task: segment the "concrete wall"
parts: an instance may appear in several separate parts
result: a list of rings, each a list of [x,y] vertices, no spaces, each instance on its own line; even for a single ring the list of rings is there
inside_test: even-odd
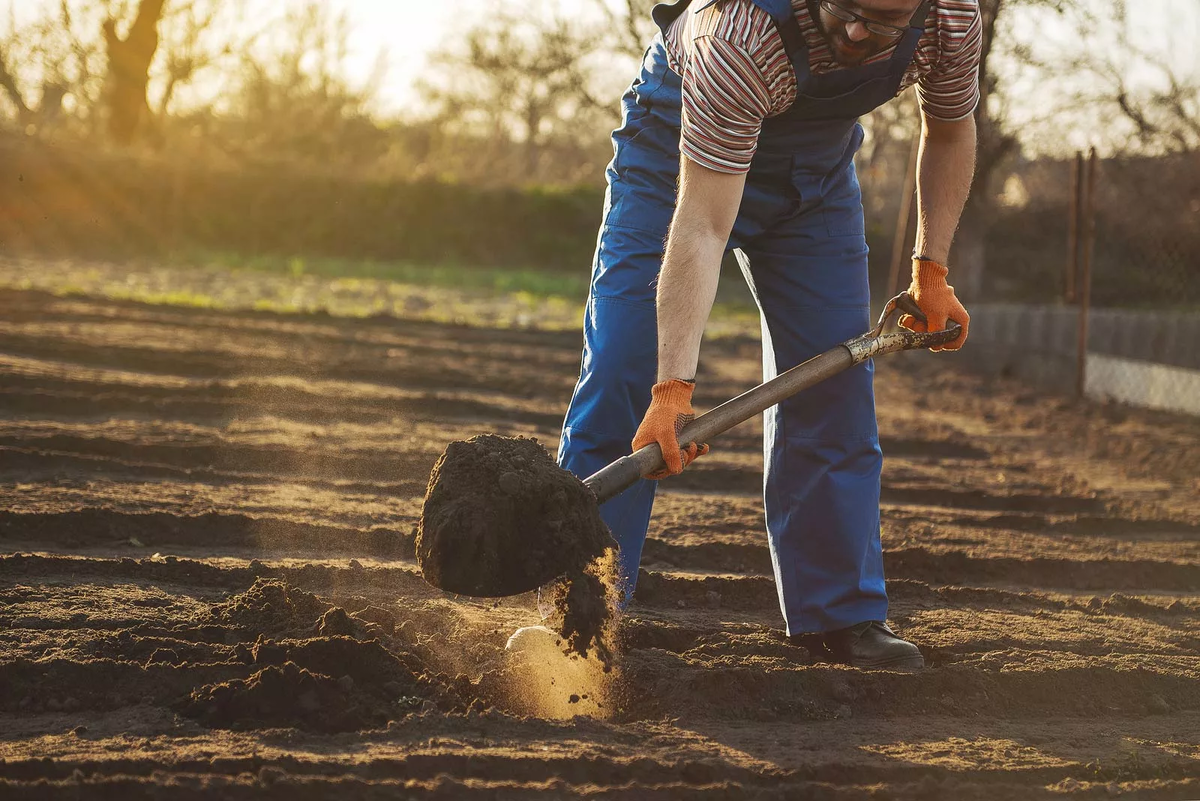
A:
[[[1095,399],[1111,399],[1143,407],[1200,415],[1200,371],[1126,359],[1099,354],[1088,353],[1084,394]]]
[[[1142,311],[1121,309],[1093,309],[1089,316],[1087,395],[1094,397],[1108,397],[1139,405],[1199,413],[1200,382],[1200,313]],[[968,365],[983,371],[1015,377],[1056,392],[1074,393],[1077,373],[1078,310],[1074,307],[1009,304],[977,304],[968,308],[972,314]]]

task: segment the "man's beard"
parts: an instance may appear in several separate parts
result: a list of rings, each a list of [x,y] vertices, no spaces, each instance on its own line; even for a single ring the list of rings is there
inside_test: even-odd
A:
[[[823,29],[826,40],[830,47],[834,59],[843,66],[854,66],[860,64],[869,57],[881,51],[882,47],[870,38],[858,43],[855,43],[846,38],[843,31],[831,32]]]

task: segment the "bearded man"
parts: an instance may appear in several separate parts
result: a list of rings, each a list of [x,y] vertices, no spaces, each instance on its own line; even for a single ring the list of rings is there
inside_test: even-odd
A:
[[[964,330],[946,349],[957,350],[966,340],[969,317],[947,282],[949,248],[971,184],[975,158],[981,23],[976,0],[682,0],[653,9],[659,31],[623,101],[623,124],[613,133],[614,153],[588,300],[582,370],[562,431],[558,461],[583,478],[636,448],[657,442],[662,448],[669,476],[708,451],[704,444],[678,442],[678,431],[693,415],[691,402],[702,334],[714,300],[722,256],[733,248],[762,316],[764,381],[870,328],[867,253],[860,187],[853,160],[864,138],[858,119],[915,84],[923,123],[918,172],[918,230],[910,291],[935,331],[956,320]],[[764,414],[765,512],[775,580],[789,637],[820,640],[834,659],[854,666],[910,670],[924,667],[920,651],[888,628],[879,513],[881,454],[874,406],[872,365],[867,362],[786,401]],[[617,542],[627,600],[633,592],[657,483],[647,478],[600,508]]]

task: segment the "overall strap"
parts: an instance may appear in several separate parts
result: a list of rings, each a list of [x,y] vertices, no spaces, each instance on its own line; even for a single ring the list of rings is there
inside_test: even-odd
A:
[[[651,12],[652,19],[664,35],[672,23],[688,9],[692,0],[675,0],[675,2],[662,2],[655,5]]]
[[[799,81],[803,81],[809,74],[808,50],[802,31],[791,4],[790,0],[752,0],[753,4],[769,14],[780,35],[786,53]]]
[[[923,35],[930,9],[933,4],[932,0],[924,0],[913,15],[901,41],[896,45],[891,61],[902,61],[906,65],[911,62],[912,58],[916,51],[919,41]]]
[[[910,28],[923,33],[930,9],[934,4],[933,0],[925,0],[914,13],[910,21]]]

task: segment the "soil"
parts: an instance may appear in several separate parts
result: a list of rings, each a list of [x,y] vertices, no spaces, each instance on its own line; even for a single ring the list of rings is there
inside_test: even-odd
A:
[[[1043,395],[1015,382],[965,373],[963,356],[912,354],[879,359],[876,385],[884,452],[883,533],[892,626],[921,647],[931,667],[919,674],[853,670],[823,661],[783,637],[761,510],[761,422],[752,420],[713,443],[713,453],[661,486],[634,601],[614,627],[615,668],[606,675],[582,659],[547,679],[509,662],[504,646],[515,629],[541,622],[534,592],[490,601],[435,589],[422,579],[413,548],[431,469],[448,443],[488,431],[507,438],[553,442],[578,369],[579,333],[475,327],[405,319],[187,309],[0,290],[0,797],[7,799],[552,799],[586,797],[625,799],[857,799],[1200,798],[1200,420]],[[759,381],[758,342],[750,335],[706,342],[695,403],[707,409]]]
[[[439,589],[472,596],[503,597],[529,592],[564,576],[552,601],[556,614],[555,623],[569,651],[587,657],[593,644],[606,664],[612,656],[602,634],[614,612],[607,602],[615,573],[585,569],[617,547],[599,514],[594,495],[577,477],[556,465],[536,439],[483,435],[451,443],[433,467],[418,526],[416,557],[425,579]]]
[[[579,574],[590,562],[615,545],[598,512],[594,496],[578,478],[555,464],[538,440],[486,435],[451,443],[433,467],[418,526],[416,557],[427,581],[441,589],[462,594],[485,597],[511,596],[531,591],[566,573]]]

